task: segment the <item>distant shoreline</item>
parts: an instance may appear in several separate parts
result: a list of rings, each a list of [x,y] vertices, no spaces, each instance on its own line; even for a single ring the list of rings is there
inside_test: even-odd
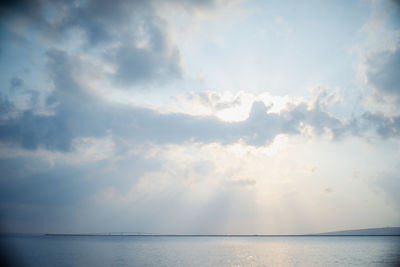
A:
[[[358,236],[400,236],[400,227],[385,227],[383,228],[377,228],[359,229],[329,232],[309,234],[160,234],[156,233],[136,232],[117,232],[95,233],[41,233],[37,234],[21,233],[0,233],[0,236],[15,235],[26,236],[30,235],[37,236],[49,236],[94,237],[315,237]]]

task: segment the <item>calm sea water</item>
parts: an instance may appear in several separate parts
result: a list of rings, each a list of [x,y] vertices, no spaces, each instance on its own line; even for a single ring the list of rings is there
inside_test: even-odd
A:
[[[116,266],[278,266],[400,266],[400,237],[394,237],[281,237],[131,237],[123,236],[99,237],[35,236],[9,236],[0,238],[1,246],[12,253],[16,266]]]

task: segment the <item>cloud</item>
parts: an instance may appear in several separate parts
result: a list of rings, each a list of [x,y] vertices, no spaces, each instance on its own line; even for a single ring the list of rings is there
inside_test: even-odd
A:
[[[32,158],[30,163],[41,170],[37,173],[27,170],[28,164],[23,159],[19,158],[17,160],[13,159],[1,159],[1,169],[5,176],[2,180],[1,197],[0,202],[9,202],[23,204],[29,203],[35,205],[48,205],[52,206],[69,205],[73,205],[80,202],[89,192],[88,191],[93,190],[94,182],[84,178],[89,173],[83,171],[82,168],[74,168],[68,165],[68,168],[49,168],[47,169],[32,162]],[[15,168],[14,171],[9,168]]]
[[[309,109],[305,103],[301,103],[288,112],[289,119],[285,126],[287,128],[293,128],[293,126],[302,122],[305,124],[312,126],[318,135],[324,133],[325,129],[331,129],[337,138],[344,133],[345,125],[338,119],[328,113],[321,110],[320,106],[316,106],[314,109]]]
[[[3,1],[0,7],[0,20],[9,36],[21,36],[25,39],[32,41],[31,45],[36,48],[39,44],[48,48],[61,47],[72,50],[81,55],[96,54],[96,59],[105,64],[111,64],[114,70],[109,75],[115,86],[127,88],[146,87],[146,85],[162,84],[181,77],[183,72],[181,53],[169,35],[168,24],[160,15],[163,11],[163,6],[182,7],[183,12],[200,9],[212,9],[215,5],[214,0],[200,0],[196,1],[180,0],[161,1],[157,0],[118,0],[114,1],[102,0],[75,1],[55,0],[29,0]],[[34,32],[34,39],[30,34]]]
[[[186,233],[237,232],[249,229],[281,232],[300,217],[311,224],[319,220],[308,215],[330,213],[322,219],[334,222],[343,212],[343,203],[353,203],[345,209],[345,214],[365,214],[361,221],[383,221],[384,217],[375,215],[375,211],[385,208],[377,202],[376,208],[365,207],[365,198],[370,192],[364,188],[362,179],[347,179],[348,174],[366,165],[365,173],[396,163],[384,149],[367,147],[361,138],[343,138],[352,135],[364,137],[371,129],[382,138],[399,138],[400,117],[368,112],[345,119],[336,115],[349,114],[353,102],[346,100],[349,105],[338,107],[346,101],[334,90],[319,90],[306,97],[273,96],[266,92],[261,94],[204,91],[183,96],[174,85],[182,107],[159,109],[111,102],[126,95],[138,97],[126,99],[138,103],[153,96],[136,92],[126,92],[119,89],[154,89],[174,80],[190,77],[178,84],[184,90],[193,85],[192,74],[184,72],[183,55],[174,40],[180,40],[186,56],[202,56],[209,46],[195,40],[180,39],[198,22],[182,26],[183,32],[171,34],[174,27],[167,24],[188,22],[179,12],[194,12],[223,5],[224,1],[196,0],[132,0],[100,1],[33,0],[2,3],[0,9],[0,24],[4,30],[2,59],[11,67],[2,75],[3,89],[0,95],[0,206],[1,224],[18,230],[35,231],[107,231],[111,229]],[[397,71],[400,52],[385,41],[380,50],[363,60],[365,81],[380,94],[399,97]],[[378,187],[395,198],[396,174]],[[224,10],[230,28],[248,31],[235,22],[230,20],[233,13]],[[355,151],[367,156],[347,159]],[[198,13],[207,28],[211,20]],[[249,79],[242,88],[254,87]],[[155,105],[168,97],[164,92]],[[197,65],[187,65],[196,73]],[[354,199],[354,189],[362,196]],[[331,186],[326,184],[327,179],[336,183]]]
[[[133,187],[144,173],[148,171],[156,171],[161,167],[160,159],[146,157],[142,154],[127,152],[119,149],[117,154],[90,160],[82,160],[81,151],[77,151],[65,153],[48,153],[42,150],[31,152],[15,153],[15,149],[10,153],[2,154],[0,160],[1,183],[0,194],[0,230],[4,230],[3,226],[12,231],[25,232],[44,232],[61,231],[68,231],[72,228],[77,229],[75,220],[76,216],[90,220],[86,216],[91,210],[86,210],[84,215],[78,215],[92,199],[95,194],[103,188],[113,188],[115,194],[126,195],[129,189]],[[96,210],[100,215],[105,211]]]
[[[399,98],[400,96],[400,49],[399,47],[393,52],[385,52],[379,53],[368,59],[369,68],[367,72],[367,78],[369,83],[377,90],[382,93],[389,94],[392,96]]]
[[[399,24],[395,22],[399,17],[399,12],[398,5],[393,1],[385,1],[381,2],[370,2],[370,17],[360,29],[362,39],[354,45],[352,49],[358,57],[357,76],[356,82],[360,90],[361,104],[364,110],[371,112],[379,112],[392,116],[398,114],[399,110],[399,88],[398,88],[400,35]]]
[[[245,121],[229,122],[220,121],[215,116],[193,116],[180,113],[162,114],[150,109],[113,104],[102,99],[84,85],[77,76],[84,75],[90,66],[85,65],[80,56],[64,50],[52,48],[46,54],[46,72],[54,88],[46,100],[49,112],[45,114],[36,111],[34,102],[32,108],[21,111],[18,116],[4,118],[0,125],[0,140],[20,145],[24,148],[33,150],[42,147],[50,150],[69,151],[73,140],[82,137],[102,137],[109,135],[115,138],[122,138],[137,142],[162,143],[182,143],[187,141],[232,143],[242,140],[249,144],[257,146],[264,145],[280,133],[299,134],[303,125],[309,125],[314,129],[316,134],[324,134],[328,128],[336,138],[344,135],[350,126],[323,110],[326,101],[330,101],[331,95],[325,95],[316,100],[317,104],[311,108],[306,102],[296,103],[280,114],[269,112],[272,107],[257,101],[252,103],[249,116]],[[8,14],[25,17],[33,23],[47,25],[39,29],[49,32],[53,30],[65,35],[69,32],[78,29],[85,33],[89,48],[104,46],[101,59],[115,65],[115,71],[112,75],[111,80],[124,86],[140,85],[157,82],[162,82],[181,76],[179,50],[170,42],[162,20],[157,16],[156,2],[128,1],[120,0],[112,4],[107,1],[88,1],[76,4],[62,1],[49,2],[45,1],[39,3],[32,14],[23,11],[30,3],[18,2],[8,8]],[[197,96],[201,101],[217,111],[240,106],[240,97],[229,101],[218,99],[218,95],[208,93]],[[14,77],[11,81],[12,90],[16,90],[25,84],[20,78]],[[7,100],[2,99],[2,110],[9,115],[11,106]],[[192,6],[212,6],[212,2],[203,2],[192,2]]]
[[[52,38],[60,38],[64,34],[73,29],[83,30],[88,42],[92,45],[110,40],[114,37],[113,32],[117,26],[124,24],[129,16],[135,13],[135,9],[146,6],[146,1],[134,1],[119,0],[111,2],[103,0],[97,1],[84,1],[77,3],[61,0],[52,1],[46,0],[37,0],[29,1],[21,0],[7,3],[2,5],[2,10],[4,17],[11,21],[17,20],[27,26],[30,24],[34,27],[38,27],[42,34],[47,35]]]
[[[13,77],[10,81],[10,91],[14,91],[19,89],[23,84],[22,78],[21,80],[19,77]]]
[[[267,106],[262,102],[254,102],[247,120],[236,122],[225,122],[210,116],[194,116],[177,113],[161,114],[154,110],[124,105],[108,102],[87,89],[76,80],[75,74],[85,67],[77,58],[62,51],[53,49],[47,52],[47,71],[55,88],[46,101],[49,106],[54,107],[50,115],[37,114],[34,109],[28,109],[19,116],[3,120],[0,126],[0,141],[18,144],[27,149],[36,149],[41,146],[51,150],[69,151],[73,140],[80,137],[102,137],[109,135],[118,138],[123,138],[134,142],[161,143],[182,143],[190,140],[203,143],[216,142],[227,144],[236,142],[240,139],[249,144],[257,146],[264,145],[280,133],[295,134],[300,134],[302,125],[310,125],[318,135],[323,134],[326,129],[330,129],[335,137],[340,137],[348,131],[349,126],[321,109],[321,105],[315,105],[311,108],[304,102],[292,106],[282,114],[268,113],[271,106]]]
[[[115,52],[114,59],[118,64],[114,79],[119,85],[128,86],[135,84],[143,84],[143,82],[155,81],[164,82],[170,79],[180,77],[181,73],[180,64],[180,58],[179,51],[175,48],[168,52],[163,51],[167,48],[161,48],[160,52],[144,48],[139,48],[132,46],[124,46],[119,47]]]
[[[235,95],[233,99],[226,100],[228,99],[223,99],[223,96],[215,92],[211,91],[202,91],[197,93],[191,92],[187,93],[184,97],[186,101],[190,101],[190,104],[193,104],[197,102],[206,107],[211,108],[209,109],[222,110],[242,105],[241,104],[241,99],[239,95],[236,96]]]
[[[378,134],[385,138],[398,137],[400,120],[396,118],[389,118],[366,112],[362,117],[347,121],[342,121],[324,110],[326,103],[322,99],[328,94],[315,98],[313,103],[301,102],[291,104],[279,113],[272,113],[268,112],[273,106],[267,106],[262,102],[253,102],[249,116],[245,121],[229,122],[222,121],[213,116],[195,116],[179,113],[171,113],[163,114],[151,109],[118,104],[106,101],[88,89],[76,79],[76,74],[85,66],[79,59],[60,50],[53,49],[46,53],[48,74],[55,88],[46,100],[51,112],[47,114],[38,114],[33,107],[24,111],[18,116],[7,116],[7,112],[11,112],[13,105],[4,98],[1,105],[5,115],[0,124],[0,141],[16,144],[26,149],[33,150],[43,147],[50,150],[69,151],[73,140],[83,137],[91,137],[98,138],[109,136],[113,139],[122,139],[137,143],[154,143],[159,144],[172,143],[181,144],[188,141],[204,143],[218,142],[224,144],[230,144],[242,140],[246,143],[255,146],[262,146],[274,139],[278,134],[301,134],[303,128],[307,126],[311,127],[315,135],[321,135],[329,132],[335,140],[348,134],[361,135],[364,130],[371,127],[377,130]]]
[[[79,53],[83,54],[95,50],[104,63],[115,65],[115,71],[112,78],[116,85],[130,88],[135,85],[158,82],[165,82],[180,77],[181,73],[181,60],[179,50],[172,42],[167,34],[166,23],[158,16],[157,1],[125,0],[109,1],[105,0],[95,1],[83,1],[77,2],[60,0],[52,1],[43,1],[18,1],[4,4],[1,9],[4,16],[3,24],[8,31],[13,32],[18,25],[40,33],[41,38],[46,40],[47,45],[68,48],[63,42],[80,40]],[[25,32],[21,33],[29,38]],[[37,39],[32,42],[37,43]]]
[[[365,112],[362,117],[366,122],[369,126],[373,126],[371,127],[376,130],[377,134],[383,138],[400,137],[400,116],[395,116],[391,117],[385,116],[381,114],[376,114],[368,112]]]
[[[361,141],[349,140],[337,144],[313,142],[304,143],[304,137],[283,135],[290,139],[287,146],[277,137],[272,144],[257,148],[240,143],[225,145],[217,143],[205,144],[188,142],[176,145],[170,144],[149,146],[120,141],[114,135],[103,139],[97,139],[99,153],[104,152],[104,140],[108,142],[114,137],[114,151],[96,158],[96,151],[90,152],[88,161],[82,153],[94,147],[85,148],[81,151],[58,152],[39,149],[35,151],[19,150],[18,154],[8,153],[2,146],[0,164],[1,178],[0,199],[1,225],[10,229],[38,232],[103,232],[112,230],[166,233],[191,233],[245,232],[249,229],[264,232],[266,223],[275,230],[280,228],[282,222],[292,222],[292,208],[307,208],[299,199],[306,202],[319,203],[316,197],[326,185],[327,178],[341,183],[347,179],[341,170],[347,167],[345,158],[331,162],[332,154],[341,155],[346,151],[368,151]],[[305,163],[316,162],[328,173],[326,179],[313,179],[314,175],[304,171]],[[295,190],[304,192],[304,196],[298,196],[293,207],[283,205],[286,193]],[[313,213],[320,214],[321,205],[312,207]],[[347,211],[359,210],[362,205],[347,207]],[[337,209],[336,214],[343,212],[341,205],[334,205]],[[279,218],[271,219],[271,215],[278,210]],[[346,150],[351,143],[356,144],[356,149]],[[25,226],[15,226],[22,221],[30,222]],[[327,169],[321,161],[325,161],[333,170]],[[253,225],[250,223],[259,220],[263,223]],[[278,149],[273,155],[267,150]],[[308,214],[300,210],[298,216]],[[375,169],[380,165],[369,164]],[[219,214],[210,220],[209,216]],[[346,195],[351,199],[355,195]],[[358,157],[364,164],[363,157]]]
[[[11,114],[14,109],[14,104],[6,97],[4,97],[1,93],[0,96],[0,120],[2,119],[6,119],[7,114]]]

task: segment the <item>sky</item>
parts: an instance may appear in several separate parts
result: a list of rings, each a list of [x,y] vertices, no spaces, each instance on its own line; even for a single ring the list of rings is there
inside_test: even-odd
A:
[[[22,0],[1,2],[0,12],[0,231],[8,233],[88,233],[133,232],[163,234],[301,234],[374,227],[400,226],[400,2],[387,0],[313,1],[209,0],[74,0]]]

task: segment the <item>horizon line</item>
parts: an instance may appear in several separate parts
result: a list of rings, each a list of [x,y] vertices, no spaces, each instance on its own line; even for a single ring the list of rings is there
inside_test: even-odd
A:
[[[342,230],[323,232],[314,233],[298,234],[259,234],[255,233],[251,234],[201,234],[190,233],[188,234],[166,233],[137,232],[127,231],[106,232],[96,233],[42,233],[28,233],[4,232],[0,232],[0,235],[36,235],[59,236],[203,236],[228,237],[230,236],[235,237],[235,236],[239,237],[244,236],[242,237],[266,236],[264,237],[273,236],[338,236],[400,236],[400,226],[386,226],[388,227],[368,228],[356,229]],[[399,232],[397,233],[382,233],[384,234],[376,233],[368,233],[362,234],[362,231],[373,230],[380,230],[387,229],[390,228],[398,228]],[[353,231],[360,233],[349,233]],[[350,232],[347,234],[344,232]]]

